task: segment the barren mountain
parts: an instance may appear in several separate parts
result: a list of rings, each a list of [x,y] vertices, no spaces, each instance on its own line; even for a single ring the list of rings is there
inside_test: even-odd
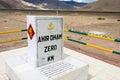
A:
[[[56,9],[69,10],[73,10],[78,8],[87,4],[88,3],[80,3],[73,1],[66,1],[52,0],[0,0],[0,9],[41,9],[39,10],[44,9],[48,9],[49,11],[49,9],[53,10]]]
[[[67,4],[58,0],[0,0],[0,9],[41,9],[39,10],[44,9],[68,9],[66,10],[71,9],[69,10],[74,9],[75,9],[74,6]]]
[[[81,2],[69,1],[61,1],[63,2],[70,5],[78,7],[81,7],[87,5],[89,3]]]
[[[0,0],[0,6],[3,8],[21,8],[22,5],[20,1],[14,0],[15,1],[11,0],[7,1],[9,0]]]
[[[37,6],[33,4],[26,2],[22,0],[0,0],[0,9],[43,9],[39,6]]]
[[[75,7],[71,5],[70,5],[58,0],[25,0],[23,1],[29,2],[35,4],[39,6],[41,6],[46,9],[68,9],[66,10],[71,9],[75,9]]]
[[[83,10],[92,11],[120,11],[120,0],[99,0],[93,3],[91,3],[87,5],[80,8],[79,10]]]

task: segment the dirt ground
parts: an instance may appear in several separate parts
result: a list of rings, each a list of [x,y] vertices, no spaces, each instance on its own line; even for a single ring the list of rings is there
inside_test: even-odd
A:
[[[103,35],[111,37],[120,39],[120,21],[117,20],[120,20],[120,13],[115,14],[113,13],[77,13],[73,12],[73,13],[70,12],[66,13],[61,13],[63,12],[57,14],[64,17],[64,27],[67,28],[68,28],[83,32],[92,33],[100,35]],[[26,15],[56,15],[56,13],[50,12],[32,12],[12,11],[0,11],[0,32],[5,31],[11,30],[22,29],[26,28]],[[64,46],[82,53],[93,57],[97,58],[115,65],[120,67],[120,55],[118,55],[100,50],[94,48],[88,47],[84,45],[80,45],[80,44],[68,41],[64,41]],[[84,42],[89,43],[96,45],[97,45],[114,50],[119,51],[120,53],[120,43],[116,42],[109,41],[101,39],[94,38],[92,37],[80,35],[72,33],[66,32],[68,33],[64,33],[64,36],[68,36],[74,39],[79,40]],[[3,44],[0,44],[0,52],[13,49],[22,47],[27,46],[27,41],[18,41],[16,42],[7,43]],[[0,41],[6,40],[14,38],[24,37],[27,36],[27,32],[21,32],[19,33],[15,33],[0,35]],[[99,20],[98,18],[104,18],[103,20]]]

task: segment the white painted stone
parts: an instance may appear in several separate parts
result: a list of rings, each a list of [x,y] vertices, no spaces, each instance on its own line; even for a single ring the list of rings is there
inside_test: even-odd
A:
[[[68,57],[62,60],[58,61],[55,62],[41,67],[35,68],[28,64],[27,61],[25,64],[23,60],[20,60],[20,57],[18,58],[13,59],[15,60],[11,59],[13,60],[9,60],[5,63],[7,64],[7,74],[10,79],[11,80],[87,80],[88,78],[88,68],[89,68],[88,64],[86,64],[82,62],[81,62],[78,60],[71,57]]]
[[[57,16],[58,17],[54,16],[27,16],[27,20],[28,36],[28,49],[29,47],[28,63],[30,64],[34,67],[39,67],[46,64],[56,61],[61,60],[63,51],[63,17]],[[32,36],[30,38],[30,32],[31,34]],[[33,33],[34,33],[33,36],[32,33]],[[30,27],[31,24],[31,29]]]

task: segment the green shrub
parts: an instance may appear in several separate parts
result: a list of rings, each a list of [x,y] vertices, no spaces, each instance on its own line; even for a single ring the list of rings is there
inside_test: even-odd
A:
[[[96,18],[99,20],[105,20],[105,18],[99,17],[101,18]]]
[[[81,50],[79,47],[78,50]]]
[[[120,22],[120,19],[116,20]]]
[[[4,20],[4,22],[7,22],[7,20]]]

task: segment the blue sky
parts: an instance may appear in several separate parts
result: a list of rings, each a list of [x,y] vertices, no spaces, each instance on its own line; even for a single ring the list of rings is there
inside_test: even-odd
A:
[[[85,2],[90,3],[98,0],[75,0],[73,1],[80,2]],[[71,1],[69,0],[61,0],[64,1]]]

